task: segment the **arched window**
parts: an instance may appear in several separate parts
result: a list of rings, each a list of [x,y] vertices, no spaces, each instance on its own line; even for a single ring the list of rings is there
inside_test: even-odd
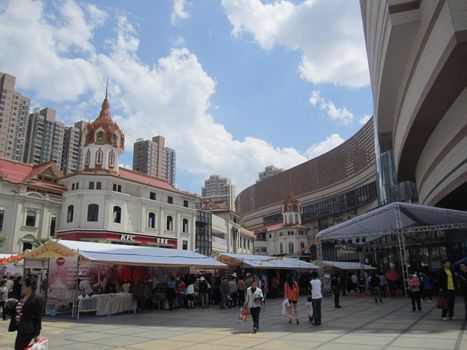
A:
[[[118,147],[118,136],[115,134],[113,134],[112,139],[112,143],[113,147]]]
[[[173,230],[173,220],[172,216],[167,216],[166,229],[169,230]]]
[[[73,205],[69,205],[67,209],[67,223],[69,223],[73,222],[74,211],[74,207]]]
[[[99,206],[96,204],[89,204],[88,206],[87,221],[90,222],[97,222],[98,220],[99,210]]]
[[[113,217],[114,223],[121,223],[121,207],[117,206],[114,206],[113,209]]]
[[[35,227],[36,225],[36,216],[37,214],[35,210],[29,209],[31,210],[27,210],[26,215],[26,226]]]
[[[102,165],[103,156],[103,152],[100,148],[96,153],[96,165]]]
[[[292,204],[289,204],[288,207],[288,211],[292,211],[293,209],[293,208]]]
[[[115,154],[112,150],[109,155],[109,167],[113,168],[114,167],[115,159]]]
[[[91,153],[89,149],[88,150],[86,153],[85,158],[85,166],[89,166],[90,162]]]
[[[102,131],[100,131],[96,133],[96,139],[95,143],[100,145],[104,144],[105,138],[105,133]]]
[[[188,229],[189,231],[188,224],[188,219],[183,219],[183,231],[184,233],[188,233],[189,232]]]
[[[148,216],[148,227],[153,228],[155,228],[155,220],[156,222],[155,217],[156,219],[155,214],[156,213],[150,212]]]

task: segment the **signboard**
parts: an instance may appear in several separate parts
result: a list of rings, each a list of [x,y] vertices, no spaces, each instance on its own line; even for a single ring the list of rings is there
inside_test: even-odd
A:
[[[116,241],[132,243],[139,245],[152,245],[167,248],[177,249],[177,239],[170,238],[157,236],[152,236],[136,234],[109,232],[85,231],[75,231],[71,232],[63,233],[59,234],[59,238],[63,239],[78,240],[87,240],[96,241],[100,240],[105,241]]]

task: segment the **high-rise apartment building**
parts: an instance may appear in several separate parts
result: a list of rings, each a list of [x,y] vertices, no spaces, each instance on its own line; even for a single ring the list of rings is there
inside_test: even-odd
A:
[[[168,180],[171,185],[175,186],[176,153],[173,149],[165,147],[165,138],[162,136],[157,136],[149,140],[138,139],[134,144],[133,157],[133,170]]]
[[[25,151],[24,156],[24,162],[35,165],[50,161],[54,161],[59,168],[61,166],[64,141],[65,125],[61,122],[56,121],[56,110],[49,108],[45,108],[40,111],[37,107],[29,116]]]
[[[66,174],[74,173],[78,171],[80,167],[81,157],[81,136],[83,132],[86,125],[86,121],[81,121],[74,124],[74,126],[65,128],[64,140],[63,153],[62,155],[61,170]]]
[[[223,178],[218,175],[211,175],[209,179],[205,180],[205,185],[202,189],[202,199],[205,200],[210,199],[214,201],[225,201],[229,209],[233,211],[236,209],[234,204],[235,198],[235,189],[230,179],[226,178]]]
[[[283,172],[283,169],[278,168],[272,165],[270,166],[265,167],[265,170],[261,172],[259,172],[259,180],[256,181],[258,182],[262,181],[265,179]]]
[[[14,76],[0,72],[0,157],[4,157],[18,161],[22,161],[24,157],[27,123],[30,105],[30,99],[15,91],[16,78]]]
[[[175,186],[176,163],[176,153],[174,149],[166,147],[166,159],[167,163],[166,172],[166,177],[171,185]]]

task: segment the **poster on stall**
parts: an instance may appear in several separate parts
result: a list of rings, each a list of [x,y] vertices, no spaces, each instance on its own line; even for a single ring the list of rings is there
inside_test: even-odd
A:
[[[77,296],[76,287],[77,280],[76,280],[78,269],[78,257],[59,257],[55,258],[50,258],[48,284],[47,294],[48,298],[47,302],[46,313],[53,316],[57,312],[65,312],[70,310],[71,305]]]

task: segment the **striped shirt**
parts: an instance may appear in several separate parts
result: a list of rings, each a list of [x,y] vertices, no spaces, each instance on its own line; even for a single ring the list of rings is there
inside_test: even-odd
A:
[[[22,308],[24,304],[24,301],[22,300],[18,302],[16,306],[16,317],[15,319],[17,324],[19,324],[21,319],[22,313]]]

